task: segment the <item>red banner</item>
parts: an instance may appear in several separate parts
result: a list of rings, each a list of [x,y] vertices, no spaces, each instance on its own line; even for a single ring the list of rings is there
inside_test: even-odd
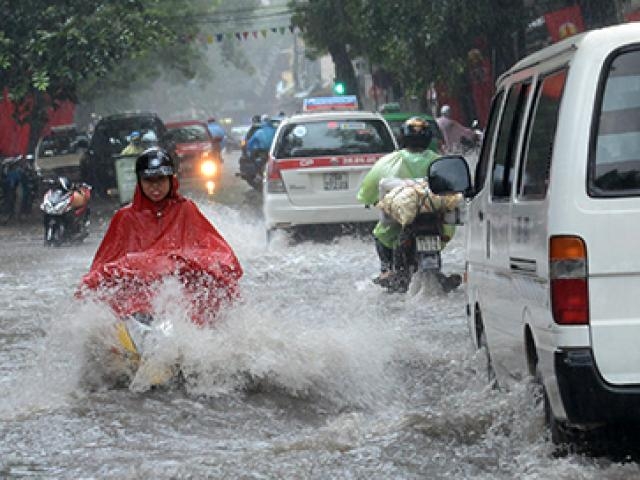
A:
[[[544,16],[546,25],[553,42],[556,42],[568,37],[572,36],[580,32],[584,31],[584,24],[580,8],[578,5],[577,5],[552,12],[546,13]]]
[[[14,106],[9,98],[6,88],[3,95],[0,99],[0,157],[7,156],[13,156],[27,153],[30,131],[30,125],[19,125],[13,117],[14,110]],[[49,133],[52,126],[70,124],[74,122],[75,105],[70,102],[62,102],[57,109],[48,108],[48,120],[47,124],[43,130],[43,134]]]

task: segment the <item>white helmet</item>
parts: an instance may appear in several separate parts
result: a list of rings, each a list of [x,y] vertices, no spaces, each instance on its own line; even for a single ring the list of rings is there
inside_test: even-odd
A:
[[[448,105],[446,104],[441,107],[441,112],[440,110],[441,116],[448,117],[450,116],[451,112],[451,107]]]
[[[142,137],[142,141],[146,143],[155,143],[158,141],[156,133],[152,130],[149,130],[143,134]]]

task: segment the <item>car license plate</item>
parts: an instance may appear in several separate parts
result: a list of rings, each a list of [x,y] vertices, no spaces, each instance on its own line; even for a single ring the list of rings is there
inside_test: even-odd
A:
[[[347,173],[324,173],[324,190],[330,191],[337,190],[348,190],[349,186],[348,175]]]
[[[426,236],[416,236],[416,250],[420,252],[441,251],[442,247],[440,236],[436,235],[430,235]]]

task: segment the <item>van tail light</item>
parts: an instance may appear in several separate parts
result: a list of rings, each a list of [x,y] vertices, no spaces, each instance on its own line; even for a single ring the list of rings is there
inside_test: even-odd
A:
[[[555,236],[550,239],[550,248],[549,252],[550,264],[551,302],[554,321],[562,325],[585,325],[589,323],[587,264],[586,246],[583,240],[576,236]]]
[[[279,167],[276,159],[270,156],[267,165],[267,193],[286,193],[284,182],[281,175],[281,171]]]

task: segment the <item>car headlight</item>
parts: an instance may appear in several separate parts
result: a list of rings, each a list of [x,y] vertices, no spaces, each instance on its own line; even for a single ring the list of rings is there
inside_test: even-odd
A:
[[[217,172],[217,166],[215,162],[211,160],[205,160],[201,165],[201,172],[204,176],[209,177],[215,176]]]

